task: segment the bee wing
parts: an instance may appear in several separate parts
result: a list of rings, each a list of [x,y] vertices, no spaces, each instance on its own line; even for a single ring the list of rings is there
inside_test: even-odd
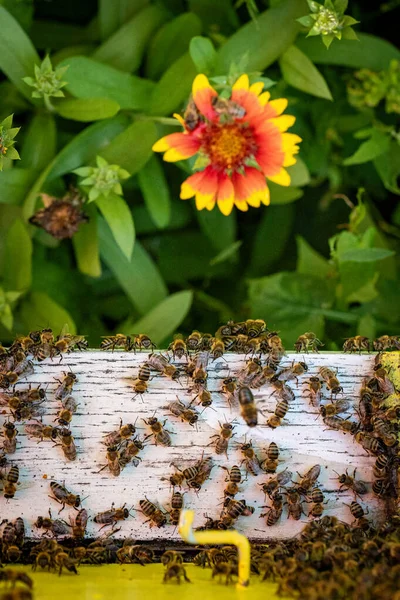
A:
[[[0,406],[7,406],[10,398],[13,396],[11,395],[6,392],[0,392]]]
[[[68,396],[62,403],[64,408],[71,411],[72,413],[76,412],[78,405],[76,401],[72,396]]]

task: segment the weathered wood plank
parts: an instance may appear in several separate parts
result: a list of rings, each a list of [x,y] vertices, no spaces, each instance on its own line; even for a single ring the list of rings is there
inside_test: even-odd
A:
[[[124,522],[118,536],[145,540],[159,538],[172,541],[179,538],[177,531],[171,524],[161,529],[150,529],[144,516],[136,510],[140,499],[146,497],[168,509],[171,492],[168,482],[161,479],[173,472],[170,462],[185,466],[195,463],[203,454],[212,455],[217,466],[230,466],[241,463],[241,455],[235,444],[242,441],[245,435],[252,441],[258,456],[264,459],[266,446],[274,440],[281,450],[279,471],[287,468],[294,473],[293,479],[316,463],[321,464],[321,475],[318,481],[327,501],[324,514],[334,515],[348,522],[352,521],[349,509],[343,502],[350,503],[354,496],[350,493],[339,493],[334,471],[340,472],[357,467],[357,477],[371,483],[373,460],[350,435],[326,429],[316,407],[312,407],[306,397],[306,380],[324,365],[337,370],[344,397],[351,399],[354,412],[363,378],[372,373],[374,355],[349,355],[326,353],[305,356],[310,371],[297,382],[290,382],[296,396],[282,426],[274,430],[265,425],[266,418],[275,411],[276,399],[268,385],[254,392],[257,406],[263,413],[258,427],[249,430],[240,417],[237,405],[230,408],[221,390],[223,378],[235,374],[244,364],[244,355],[226,355],[226,359],[210,362],[208,385],[213,397],[213,405],[203,411],[196,428],[168,414],[167,405],[178,397],[186,403],[194,396],[187,392],[186,376],[175,382],[159,375],[153,376],[143,400],[133,395],[132,382],[147,354],[109,353],[92,351],[64,356],[62,362],[47,360],[35,367],[35,374],[28,378],[31,385],[40,384],[47,389],[44,422],[52,423],[61,404],[54,398],[55,380],[70,368],[79,378],[72,394],[80,405],[71,425],[78,451],[77,461],[67,462],[60,448],[47,441],[40,443],[26,436],[23,424],[18,424],[18,451],[8,458],[20,468],[20,485],[14,499],[7,501],[0,497],[0,519],[26,518],[30,537],[39,537],[43,532],[32,527],[38,515],[46,515],[50,506],[55,519],[60,505],[48,498],[50,480],[62,481],[70,491],[89,497],[83,503],[91,516],[108,509],[112,503],[133,507],[132,516]],[[141,419],[154,415],[167,418],[173,444],[170,448],[148,445],[141,454],[143,460],[137,468],[129,465],[115,478],[106,470],[98,472],[105,463],[105,446],[101,444],[103,436],[118,427],[120,417],[126,423],[135,421],[141,435],[149,432]],[[256,477],[251,476],[241,485],[243,492],[237,496],[256,508],[254,516],[238,518],[237,528],[251,538],[292,537],[304,526],[305,516],[299,522],[286,518],[286,509],[280,524],[266,528],[265,520],[260,518],[261,506],[267,503],[258,485],[270,477],[262,474]],[[216,467],[198,495],[190,491],[185,494],[185,506],[196,510],[196,527],[204,522],[204,513],[216,519],[220,514],[226,472]],[[226,457],[214,455],[209,437],[219,430],[219,422],[236,419],[235,434]],[[369,492],[362,500],[362,504],[368,504],[371,518],[379,518],[383,505]],[[90,520],[87,531],[89,537],[98,534],[99,526]],[[61,515],[65,519],[76,514],[74,510],[66,508]],[[283,366],[291,364],[295,355],[288,355],[282,362]]]

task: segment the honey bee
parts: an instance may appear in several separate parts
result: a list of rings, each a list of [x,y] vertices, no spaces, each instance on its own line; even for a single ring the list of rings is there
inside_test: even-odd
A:
[[[233,576],[238,576],[238,568],[237,564],[229,562],[219,562],[214,564],[212,570],[212,579],[218,575],[221,581],[222,576],[225,576],[225,584],[228,585],[233,583]]]
[[[67,490],[64,486],[54,481],[50,481],[50,486],[53,496],[48,496],[57,502],[62,505],[62,507],[59,512],[59,513],[64,509],[66,505],[73,507],[77,510],[81,502],[80,496],[73,494]]]
[[[212,397],[210,392],[206,387],[200,386],[199,387],[198,394],[196,395],[194,399],[198,398],[199,400],[199,404],[204,407],[208,407],[211,406],[212,402]]]
[[[279,380],[286,382],[295,379],[298,384],[298,377],[302,375],[308,371],[308,365],[304,362],[299,362],[297,363],[293,362],[291,367],[286,367],[288,368],[283,369],[276,375]]]
[[[131,462],[136,468],[142,459],[138,454],[145,446],[142,441],[139,440],[139,438],[135,438],[132,440],[126,440],[120,444],[120,452],[119,463],[121,468],[125,468]]]
[[[388,408],[384,407],[379,411],[379,414],[383,420],[388,421],[395,421],[399,419],[400,419],[400,404],[398,404]]]
[[[374,340],[373,345],[375,351],[381,352],[395,348],[396,350],[400,350],[400,336],[392,336],[384,335]]]
[[[164,574],[163,579],[163,583],[166,583],[172,579],[176,579],[179,585],[181,581],[181,577],[183,577],[185,581],[191,583],[191,580],[187,576],[186,570],[181,563],[173,562],[168,565]]]
[[[59,431],[59,427],[54,427],[50,425],[45,425],[39,422],[34,424],[30,424],[25,425],[25,430],[27,435],[35,438],[39,438],[40,442],[46,439],[54,441],[58,437]]]
[[[262,372],[262,368],[261,361],[257,358],[252,358],[248,360],[247,359],[245,367],[238,373],[238,380],[242,386],[249,386],[258,375]]]
[[[264,385],[271,382],[272,378],[276,375],[276,369],[269,365],[266,365],[261,372],[254,376],[248,386],[253,389],[258,389]]]
[[[169,513],[170,519],[171,524],[175,525],[179,524],[180,514],[183,507],[183,494],[179,492],[174,491],[171,498],[171,509]]]
[[[168,405],[168,410],[175,416],[180,417],[182,421],[189,423],[192,427],[198,421],[199,415],[195,410],[190,408],[181,401],[177,399],[178,400],[173,402]]]
[[[320,375],[325,382],[327,387],[332,393],[332,394],[336,395],[344,390],[340,385],[340,384],[336,376],[332,370],[327,367],[322,367],[318,370]]]
[[[114,502],[110,509],[101,513],[96,514],[92,521],[98,524],[102,524],[101,530],[102,529],[107,526],[111,525],[113,529],[119,521],[127,519],[130,515],[130,511],[125,507],[125,503],[121,508],[114,508]]]
[[[39,529],[44,529],[44,535],[51,534],[55,537],[62,535],[66,535],[68,532],[68,524],[64,521],[60,519],[52,519],[51,511],[49,508],[49,517],[38,516],[34,526]]]
[[[156,526],[159,528],[163,527],[167,522],[167,518],[164,512],[163,512],[153,503],[146,498],[139,501],[141,511],[149,520],[145,522],[150,522],[150,527]]]
[[[220,467],[227,471],[228,476],[225,480],[227,483],[224,490],[224,497],[234,497],[239,491],[239,485],[242,480],[240,469],[236,464],[230,470],[226,467]]]
[[[271,498],[274,493],[278,491],[282,488],[286,486],[287,483],[291,481],[293,473],[287,469],[285,469],[276,475],[275,477],[271,478],[266,482],[262,484],[259,484],[262,489],[263,493]]]
[[[48,328],[40,330],[40,341],[32,347],[32,353],[35,358],[40,362],[41,362],[47,358],[51,358],[55,355],[54,348],[54,335],[52,330]]]
[[[127,424],[123,425],[122,417],[120,421],[119,429],[116,430],[106,435],[102,443],[108,446],[118,446],[121,442],[130,438],[134,435],[136,431],[136,427],[132,424]]]
[[[31,578],[26,573],[9,568],[5,568],[0,571],[0,581],[9,582],[12,589],[12,592],[2,594],[2,600],[31,600],[33,597],[30,591],[33,587],[33,582]],[[29,589],[23,588],[15,587],[17,582],[21,583]],[[15,594],[14,596],[14,592],[18,592]],[[26,591],[29,594],[25,594]]]
[[[65,330],[60,333],[54,344],[54,348],[57,354],[68,353],[75,349],[82,351],[87,349],[88,345],[88,341],[84,335],[72,335]]]
[[[131,339],[132,337],[133,343],[133,347],[138,349],[140,350],[144,349],[145,350],[151,350],[155,348],[156,348],[156,346],[147,335],[143,334],[132,334]]]
[[[238,392],[238,396],[239,402],[241,409],[241,415],[243,419],[246,423],[248,427],[253,427],[257,426],[258,420],[258,416],[257,409],[255,404],[254,397],[249,387],[240,387]]]
[[[355,432],[354,438],[356,442],[360,444],[368,452],[377,455],[381,454],[385,452],[385,448],[380,440],[362,431]]]
[[[184,113],[183,117],[185,122],[185,126],[187,130],[191,132],[195,130],[200,123],[203,122],[203,118],[196,105],[194,101],[192,96],[190,96],[189,100]]]
[[[229,377],[223,380],[222,391],[222,393],[227,395],[228,397],[228,402],[230,405],[232,401],[237,388],[237,379],[234,377]]]
[[[385,454],[380,454],[377,458],[374,464],[373,471],[374,476],[378,479],[384,479],[388,476],[391,464],[391,459]]]
[[[295,341],[294,347],[297,353],[303,352],[308,353],[309,351],[319,353],[318,347],[324,345],[316,336],[313,332],[306,332],[298,337],[296,343]]]
[[[131,351],[133,348],[131,337],[120,333],[115,334],[117,335],[111,336],[103,336],[103,339],[99,347],[103,350],[111,350],[113,353],[115,349],[122,349],[126,351]]]
[[[239,444],[239,448],[242,454],[243,458],[241,464],[245,464],[246,471],[250,473],[254,476],[257,476],[260,471],[259,462],[252,445],[251,441],[247,443],[245,441],[243,444]]]
[[[148,361],[150,368],[155,370],[159,372],[173,380],[178,379],[180,374],[178,369],[170,363],[168,358],[161,354],[154,354],[154,353],[149,356]]]
[[[360,504],[355,501],[352,501],[350,505],[346,505],[350,507],[350,511],[355,520],[359,520],[363,518],[368,513],[368,509],[366,512]]]
[[[239,500],[235,500],[231,498],[226,498],[224,501],[224,507],[221,514],[220,522],[226,526],[231,527],[237,519],[241,516],[251,516],[254,512],[254,507],[248,506],[245,499]]]
[[[301,495],[307,495],[307,493],[315,484],[321,472],[321,468],[319,464],[316,464],[309,469],[305,474],[305,475],[301,477],[299,483],[296,484],[297,490]]]
[[[322,514],[324,509],[323,505],[324,503],[324,496],[322,492],[319,488],[313,488],[311,496],[311,500],[313,504],[310,510],[309,514],[315,518],[319,518]]]
[[[70,373],[66,373],[64,378],[62,381],[56,380],[60,383],[55,390],[55,398],[60,401],[63,401],[67,397],[71,395],[73,387],[78,380],[76,375],[71,372]]]
[[[155,445],[159,444],[168,447],[172,444],[170,436],[171,432],[165,429],[165,423],[167,422],[166,418],[162,424],[155,416],[147,420],[143,420],[150,428],[155,441]]]
[[[76,411],[78,406],[75,400],[71,395],[63,401],[63,408],[60,409],[55,419],[61,425],[67,427],[71,421],[73,416]]]
[[[213,442],[215,445],[215,450],[216,454],[221,455],[219,454],[224,454],[228,457],[227,453],[229,440],[233,435],[234,426],[230,423],[226,422],[221,425],[219,422],[220,428],[220,433],[212,436],[210,439],[217,438],[215,442]]]
[[[266,513],[262,513],[260,514],[260,518],[262,517],[266,517],[266,525],[268,526],[272,526],[279,522],[281,518],[283,510],[283,506],[281,506],[277,508],[271,507],[269,507],[269,509]]]
[[[267,457],[261,464],[261,469],[267,473],[275,473],[278,465],[279,452],[279,448],[275,442],[271,442],[267,449]]]
[[[192,472],[195,471],[195,475],[189,477],[187,472],[186,476],[186,480],[189,488],[194,489],[196,492],[200,490],[202,486],[209,477],[212,470],[214,466],[211,457],[208,457],[204,459],[203,458],[196,464]]]
[[[100,472],[108,467],[111,474],[115,476],[119,476],[121,472],[121,462],[120,460],[121,456],[117,446],[108,446],[106,455],[107,459],[107,464],[102,467],[99,471]]]
[[[284,401],[289,403],[289,404],[295,400],[295,395],[291,387],[284,382],[278,379],[277,375],[274,375],[270,380],[271,385],[275,388],[271,395],[277,394],[280,399]]]
[[[187,359],[188,356],[186,344],[181,334],[176,334],[174,338],[173,342],[169,345],[168,350],[172,352],[174,360],[175,358],[182,359],[184,355]]]
[[[195,330],[187,337],[186,341],[186,345],[188,349],[192,351],[198,350],[202,347],[203,334],[196,330]]]
[[[286,492],[288,503],[288,518],[292,517],[294,520],[299,520],[304,513],[301,501],[301,495],[297,488],[289,488]]]
[[[266,341],[268,348],[269,352],[268,353],[267,364],[277,369],[285,353],[285,350],[281,339],[276,332],[270,332],[267,336]]]
[[[86,509],[80,509],[76,515],[75,519],[72,523],[72,535],[74,539],[80,539],[84,538],[85,534],[86,527],[88,519],[88,514]]]
[[[398,444],[397,435],[392,429],[391,425],[380,417],[376,415],[372,417],[371,421],[374,429],[374,434],[379,437],[386,446],[391,447]]]
[[[327,416],[322,419],[324,423],[328,428],[353,434],[355,434],[358,428],[358,424],[347,419],[343,419],[342,417],[338,416]]]
[[[311,376],[307,383],[308,385],[309,395],[308,397],[310,401],[312,406],[319,405],[321,398],[321,382],[318,376]]]
[[[360,496],[366,494],[368,491],[366,484],[362,481],[355,479],[356,469],[355,467],[352,477],[349,475],[347,469],[345,473],[341,474],[335,472],[338,476],[338,481],[341,485],[340,484],[339,493],[343,490],[347,490],[351,489],[354,492],[355,496]]]
[[[358,335],[353,337],[346,339],[343,345],[343,352],[351,352],[349,353],[358,352],[360,355],[362,350],[369,352],[370,348],[370,343],[368,337]]]
[[[185,475],[181,471],[177,470],[170,477],[166,478],[162,477],[161,480],[164,481],[169,481],[170,485],[174,488],[175,487],[181,487],[182,484],[185,479]]]
[[[289,408],[289,404],[286,399],[282,399],[278,401],[278,402],[275,408],[274,414],[268,418],[266,425],[274,429],[281,425],[283,419],[286,415]]]
[[[211,354],[214,360],[219,359],[217,358],[222,358],[225,351],[225,345],[222,339],[214,338],[211,347]]]
[[[340,415],[338,414],[345,413],[350,407],[350,401],[346,399],[342,399],[320,407],[320,413],[322,417],[333,416]]]
[[[61,447],[65,457],[67,460],[74,461],[77,455],[77,452],[74,440],[70,430],[65,428],[63,428],[58,431],[58,436],[61,441]]]
[[[381,393],[389,395],[395,393],[395,388],[393,384],[389,379],[387,370],[385,369],[379,361],[375,361],[374,372],[374,379],[377,381],[379,390]]]
[[[73,572],[78,575],[75,562],[66,552],[56,552],[55,559],[54,558],[56,567],[59,567],[58,574],[61,575],[63,568],[66,568],[69,572]]]
[[[230,122],[234,119],[239,119],[243,118],[246,114],[246,109],[236,102],[230,99],[225,98],[220,96],[214,96],[211,101],[212,106],[219,117],[220,122],[226,123]]]
[[[14,424],[8,421],[3,423],[3,429],[2,436],[4,437],[3,446],[3,451],[7,454],[12,454],[16,452],[17,436],[18,432]]]

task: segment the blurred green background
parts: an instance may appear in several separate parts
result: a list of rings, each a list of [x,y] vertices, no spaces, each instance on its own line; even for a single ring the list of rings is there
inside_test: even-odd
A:
[[[354,27],[360,40],[335,39],[327,51],[320,36],[310,37],[296,19],[311,12],[304,0],[152,0],[0,0],[0,121],[13,114],[13,127],[22,127],[15,140],[21,161],[4,157],[0,181],[0,340],[5,344],[16,334],[49,326],[58,332],[66,322],[72,331],[87,335],[92,346],[98,346],[100,336],[111,332],[146,333],[158,344],[166,344],[176,330],[187,334],[193,329],[214,332],[226,319],[264,318],[271,329],[276,329],[289,347],[302,332],[313,330],[329,350],[340,348],[344,338],[358,333],[369,336],[400,333],[400,293],[398,252],[400,236],[399,182],[400,168],[400,52],[395,46],[394,20],[399,17],[399,2],[351,1],[345,12],[361,22]],[[298,117],[292,131],[303,137],[298,164],[292,168],[292,186],[287,188],[271,185],[271,206],[223,217],[219,212],[196,211],[193,201],[179,201],[179,186],[190,172],[190,162],[168,165],[150,151],[153,143],[163,135],[180,130],[170,124],[171,115],[184,109],[197,71],[220,77],[236,70],[266,78],[272,98],[288,97],[288,113]],[[28,221],[42,207],[41,192],[61,199],[78,180],[75,169],[94,164],[98,155],[128,171],[131,176],[122,182],[123,195],[101,203],[85,203],[82,209],[90,218],[72,238],[60,241]],[[64,97],[51,98],[50,106],[41,98],[32,97],[33,87],[23,81],[48,54],[54,68],[69,65],[62,75]]]

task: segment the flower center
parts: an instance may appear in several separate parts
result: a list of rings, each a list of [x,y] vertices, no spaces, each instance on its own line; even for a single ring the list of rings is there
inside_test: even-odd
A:
[[[340,22],[336,13],[331,10],[322,7],[319,12],[318,17],[316,24],[321,34],[326,35],[333,32],[339,28]]]
[[[251,129],[246,125],[235,123],[230,123],[218,124],[212,123],[204,130],[202,149],[207,156],[214,167],[221,170],[235,170],[243,166],[244,162],[255,152],[256,148]]]

